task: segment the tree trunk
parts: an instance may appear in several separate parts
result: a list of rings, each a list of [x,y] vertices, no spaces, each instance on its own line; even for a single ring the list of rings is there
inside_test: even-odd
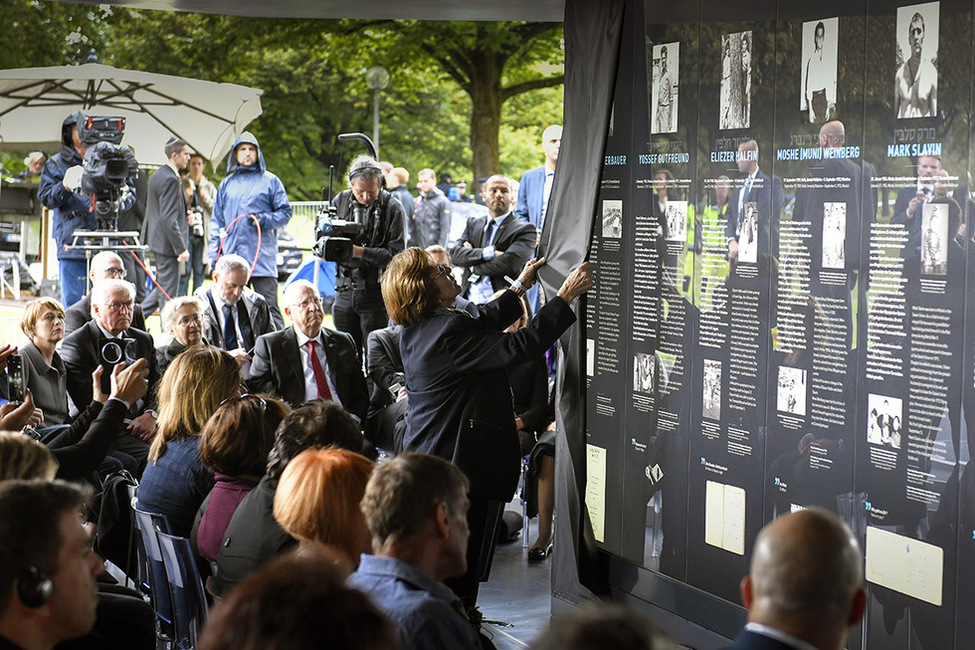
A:
[[[501,123],[501,108],[503,102],[501,80],[501,67],[494,53],[485,49],[474,51],[472,57],[475,73],[471,79],[469,91],[472,101],[470,144],[473,154],[474,191],[480,192],[479,180],[501,172],[499,161],[499,134]]]

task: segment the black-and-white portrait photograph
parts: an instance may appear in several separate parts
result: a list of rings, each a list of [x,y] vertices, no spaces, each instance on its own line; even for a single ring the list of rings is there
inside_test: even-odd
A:
[[[602,200],[602,236],[605,238],[613,238],[618,239],[622,237],[622,218],[623,204],[622,200]]]
[[[737,259],[739,263],[757,263],[758,255],[758,238],[759,234],[758,223],[758,204],[754,201],[747,201],[742,204],[742,214],[739,226],[738,251]]]
[[[719,129],[741,129],[750,127],[751,56],[752,32],[746,31],[722,35],[722,56],[721,60],[722,74],[720,88]]]
[[[822,268],[837,269],[845,269],[845,249],[847,204],[843,202],[825,202],[824,207],[822,241]]]
[[[652,394],[654,385],[655,371],[655,355],[652,353],[636,353],[634,357],[634,382],[633,391],[646,394]]]
[[[652,90],[651,109],[651,134],[673,133],[677,131],[679,84],[678,78],[679,64],[679,42],[674,42],[651,47],[652,59],[651,63],[652,77],[651,86]]]
[[[927,275],[938,275],[943,276],[947,274],[948,245],[948,204],[931,202],[923,204],[921,231],[921,273]]]
[[[721,386],[722,364],[719,360],[704,359],[703,378],[703,417],[715,420],[720,420],[721,414]]]
[[[837,16],[816,21],[804,22],[802,32],[802,60],[800,98],[800,110],[807,115],[809,123],[823,123],[836,118],[838,29],[839,22]]]
[[[899,7],[897,11],[896,32],[896,61],[894,106],[896,118],[909,118],[932,117],[937,115],[939,25],[939,1]]]
[[[867,443],[887,446],[896,449],[901,449],[901,440],[903,415],[902,408],[902,399],[873,393],[868,395]]]
[[[686,237],[686,224],[688,209],[688,205],[687,201],[668,201],[666,205],[667,237],[667,241],[685,241]]]
[[[787,413],[802,416],[806,415],[806,386],[807,370],[800,368],[779,366],[776,402],[778,412]]]

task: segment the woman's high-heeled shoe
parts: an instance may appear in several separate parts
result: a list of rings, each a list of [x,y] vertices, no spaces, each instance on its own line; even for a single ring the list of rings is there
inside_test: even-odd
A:
[[[548,547],[535,547],[530,549],[527,557],[529,562],[540,562],[547,558],[551,553],[553,549],[553,544],[549,543]]]

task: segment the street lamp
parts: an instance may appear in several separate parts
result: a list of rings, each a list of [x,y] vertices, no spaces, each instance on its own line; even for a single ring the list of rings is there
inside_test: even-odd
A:
[[[374,90],[374,109],[373,132],[373,140],[376,150],[377,159],[379,154],[379,109],[380,91],[388,85],[390,75],[387,69],[381,66],[373,66],[367,70],[365,78],[368,87]]]

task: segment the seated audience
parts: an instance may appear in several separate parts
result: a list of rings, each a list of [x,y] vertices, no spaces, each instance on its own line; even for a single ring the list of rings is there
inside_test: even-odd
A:
[[[395,630],[389,621],[362,593],[344,586],[345,573],[335,566],[344,562],[324,548],[311,548],[276,559],[240,585],[214,607],[198,643],[199,650],[256,650],[261,649],[316,650],[339,647],[344,650],[395,650],[400,648]]]
[[[297,455],[288,465],[281,477],[274,499],[274,517],[286,532],[299,541],[299,548],[321,544],[334,548],[348,563],[351,569],[358,564],[360,554],[371,550],[370,534],[359,506],[374,462],[358,454],[344,449],[326,448],[322,449],[309,449]]]
[[[321,298],[316,288],[307,280],[295,280],[285,290],[285,314],[294,322],[293,326],[262,336],[258,338],[248,382],[252,392],[277,394],[293,407],[317,398],[329,399],[338,403],[361,422],[365,419],[368,406],[368,392],[356,346],[350,335],[321,327],[325,316]]]
[[[217,260],[213,273],[213,284],[198,288],[194,294],[203,303],[204,337],[212,344],[228,351],[242,367],[251,360],[257,338],[275,330],[268,304],[263,296],[246,286],[249,279],[250,263],[240,255],[224,254]]]
[[[125,280],[127,273],[119,255],[111,251],[100,251],[91,260],[89,279],[92,287],[101,280],[110,279]],[[70,306],[65,315],[65,337],[92,320],[91,301],[92,295],[90,290],[82,299]],[[132,313],[132,326],[143,331],[147,331],[144,314],[140,305],[135,304]],[[131,253],[125,252],[126,256]]]
[[[124,346],[124,352],[118,360],[144,358],[148,362],[150,390],[145,399],[131,405],[130,413],[133,423],[129,428],[133,436],[124,436],[117,441],[114,448],[131,456],[142,465],[149,451],[146,442],[152,438],[156,425],[152,409],[155,404],[155,385],[159,378],[152,338],[149,334],[131,327],[134,287],[126,281],[106,279],[99,282],[93,287],[91,294],[93,320],[65,338],[60,349],[68,371],[67,381],[68,393],[76,410],[82,411],[92,402],[91,374],[100,363],[108,371],[116,362],[103,354],[107,339],[131,339],[135,343],[116,342],[116,354]],[[107,381],[103,375],[103,385],[107,390]]]
[[[58,301],[52,298],[37,298],[26,303],[22,314],[20,327],[28,339],[18,350],[23,359],[24,386],[31,391],[35,406],[44,413],[43,426],[60,425],[68,423],[67,369],[56,346],[65,337],[65,311]]]
[[[858,542],[845,523],[834,514],[821,508],[811,508],[782,516],[764,527],[757,537],[752,556],[750,573],[741,582],[742,602],[748,610],[748,623],[728,650],[763,649],[794,649],[841,650],[866,609],[866,593],[863,587],[863,559]]]
[[[0,483],[0,647],[30,650],[49,650],[59,642],[88,634],[94,626],[98,601],[95,579],[102,570],[101,562],[91,549],[88,535],[82,524],[81,512],[91,497],[90,491],[62,481],[34,480],[10,480]]]
[[[580,610],[555,618],[548,628],[531,645],[532,650],[601,650],[608,647],[617,650],[676,650],[681,647],[674,642],[646,615],[616,604],[594,602],[583,606]]]
[[[294,546],[297,541],[283,530],[274,518],[273,504],[280,477],[291,460],[307,448],[333,446],[353,451],[361,450],[363,438],[354,419],[336,403],[323,400],[315,400],[299,407],[286,416],[277,429],[273,446],[267,457],[267,471],[255,488],[242,500],[230,520],[216,558],[218,568],[213,587],[217,594],[226,594],[230,589],[276,556]]]
[[[368,334],[366,349],[366,361],[367,375],[372,381],[369,409],[365,431],[367,438],[377,447],[395,453],[402,451],[402,443],[406,428],[406,421],[409,406],[405,378],[399,344],[402,327],[397,324],[388,327],[375,330]]]
[[[159,386],[159,425],[149,453],[149,461],[139,486],[138,499],[140,509],[167,516],[171,533],[186,537],[190,535],[196,512],[213,486],[213,476],[204,468],[199,455],[199,435],[207,421],[222,401],[236,394],[241,384],[240,368],[229,354],[212,346],[191,349],[176,358],[167,370]]]
[[[194,297],[182,296],[168,301],[163,307],[161,314],[162,327],[172,338],[171,342],[165,347],[156,349],[158,369],[160,376],[164,373],[175,357],[191,347],[209,344],[202,336],[202,303]]]
[[[252,395],[245,395],[228,399],[211,417],[202,430],[199,448],[200,458],[205,468],[214,474],[214,486],[199,510],[192,538],[200,556],[214,562],[228,524],[237,507],[263,476],[268,455],[273,443],[275,430],[287,413],[288,407],[279,400]]]
[[[469,482],[454,464],[437,457],[423,454],[404,453],[376,468],[368,483],[361,507],[372,535],[372,555],[363,553],[358,569],[349,579],[349,584],[365,592],[394,622],[399,630],[404,648],[443,648],[476,650],[482,647],[479,634],[463,614],[465,608],[459,598],[441,583],[444,579],[463,575],[467,569],[468,526],[467,519]]]

